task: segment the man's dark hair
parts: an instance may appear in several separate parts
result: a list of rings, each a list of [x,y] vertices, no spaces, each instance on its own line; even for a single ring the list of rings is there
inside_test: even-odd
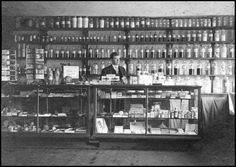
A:
[[[118,56],[120,55],[116,52],[112,52],[110,55],[110,58],[113,59],[115,57],[113,56]]]

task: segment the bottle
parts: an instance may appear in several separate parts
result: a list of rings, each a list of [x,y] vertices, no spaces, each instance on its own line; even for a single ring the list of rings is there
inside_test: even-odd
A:
[[[126,28],[130,28],[130,18],[126,18],[125,25]]]
[[[220,69],[221,75],[226,75],[226,65],[224,61],[221,63],[221,71]]]
[[[82,16],[79,16],[77,20],[77,25],[78,23],[77,27],[79,28],[82,28],[83,26],[83,21]]]
[[[131,47],[128,51],[128,57],[132,58],[132,50]]]
[[[197,37],[197,41],[200,41],[198,42],[202,41],[202,35],[201,31],[198,31]]]
[[[64,16],[62,16],[61,19],[61,28],[66,28],[66,21]]]
[[[188,31],[187,36],[187,41],[191,41],[191,31]]]
[[[221,39],[220,37],[221,41],[226,41],[226,34],[225,30],[221,30]]]
[[[189,69],[189,75],[194,75],[195,74],[194,71],[193,64],[194,63],[190,62]]]
[[[82,50],[80,48],[78,51],[78,58],[82,58]]]
[[[65,58],[69,58],[67,59],[71,58],[70,55],[70,49],[69,51],[68,46],[65,53]]]
[[[229,75],[233,75],[232,68],[232,63],[230,61],[229,64],[227,67],[227,69],[226,74]]]
[[[158,72],[160,75],[164,75],[164,66],[162,62],[159,64]]]
[[[220,58],[220,48],[218,44],[215,45],[215,50],[214,57],[216,58]]]
[[[161,58],[161,49],[159,47],[157,50],[157,56],[155,57],[160,58]]]
[[[212,48],[210,44],[209,44],[207,48],[207,58],[212,58]]]
[[[186,61],[184,61],[182,65],[182,66],[181,70],[180,75],[187,75],[187,70]]]
[[[205,55],[206,50],[204,46],[203,45],[200,49],[200,57],[202,58],[206,58],[206,53]]]
[[[100,28],[105,28],[105,22],[104,18],[101,18],[100,21]]]
[[[217,73],[218,71],[216,62],[214,61],[212,64],[212,74],[210,75],[217,75]]]
[[[217,30],[215,32],[215,41],[220,41],[220,32],[221,31]]]
[[[206,42],[207,40],[208,35],[206,30],[204,30],[203,33],[202,40]]]
[[[167,64],[166,75],[172,75],[172,71],[171,62],[167,62]]]
[[[134,42],[135,42],[136,38],[135,34],[134,33],[131,37],[131,41]]]
[[[60,28],[60,17],[58,17],[60,16],[56,17],[55,24],[55,28]]]
[[[41,28],[46,28],[46,18],[44,16],[41,20],[40,25]]]
[[[234,52],[234,45],[230,45],[229,52],[229,56],[228,57],[230,58],[234,58],[235,57]]]
[[[142,47],[140,50],[140,56],[138,57],[143,58],[144,58],[144,51]]]
[[[145,49],[145,58],[149,58],[149,50],[147,46]]]
[[[205,68],[205,75],[211,75],[210,69],[211,70],[210,64],[211,63],[207,62]]]
[[[141,19],[137,18],[135,20],[135,28],[140,28],[140,20]]]
[[[83,28],[88,28],[89,24],[89,19],[86,15],[83,19],[83,24],[82,22]]]
[[[167,58],[172,58],[173,51],[171,47],[167,49],[169,50],[168,51]]]
[[[123,58],[126,58],[127,56],[127,51],[125,45],[123,48]]]
[[[88,56],[89,58],[93,58],[93,50],[90,46]]]
[[[179,58],[184,58],[185,57],[184,52],[184,50],[181,46],[179,53]]]
[[[145,19],[143,18],[141,18],[141,23],[140,24],[141,28],[145,28]]]
[[[61,48],[60,53],[60,58],[64,59],[65,57],[65,52],[64,48]]]
[[[150,28],[150,18],[146,18],[146,23],[145,21],[146,27],[146,28]]]
[[[77,17],[75,16],[73,17],[72,18],[72,28],[77,28]]]
[[[213,17],[212,20],[212,27],[216,27],[216,17]]]
[[[195,45],[194,48],[193,56],[194,58],[198,58],[199,56],[199,49],[197,45]]]
[[[202,68],[200,62],[198,62],[197,67],[197,74],[195,75],[202,75]]]
[[[60,54],[59,56],[60,53],[58,47],[56,47],[55,56],[55,58],[60,58]]]
[[[173,58],[179,58],[178,52],[179,52],[177,47],[175,47],[174,52]]]
[[[192,49],[190,45],[188,44],[186,48],[186,58],[192,58]]]
[[[138,58],[138,49],[136,47],[134,51],[134,56],[132,57],[137,58]]]
[[[153,58],[154,60],[155,56],[155,51],[153,47],[151,49],[151,58]]]
[[[145,42],[149,42],[149,36],[146,32],[145,38]]]
[[[114,28],[114,18],[111,18],[110,21],[110,28]]]
[[[221,58],[227,58],[227,49],[226,44],[223,44],[221,48]]]
[[[144,42],[144,36],[141,32],[140,38],[140,42]]]
[[[179,66],[178,61],[176,61],[174,67],[174,75],[179,75]]]
[[[74,47],[72,53],[72,58],[75,59],[76,59],[76,51]]]
[[[213,40],[213,34],[212,30],[210,30],[208,35],[209,37],[208,38],[209,42],[212,42]]]
[[[115,21],[115,27],[118,28],[120,27],[120,22],[118,16]]]
[[[126,27],[125,26],[124,18],[121,18],[120,21],[120,27],[122,28]]]
[[[89,28],[94,28],[93,18],[89,18]]]
[[[162,51],[162,58],[164,58],[165,60],[166,56],[166,48],[163,48]]]
[[[111,49],[107,48],[106,53],[106,58],[109,58],[110,56],[110,50]],[[124,56],[123,55],[123,57],[124,57]]]
[[[105,58],[105,49],[103,48],[101,48],[101,58]],[[119,55],[122,55],[120,54],[122,53],[118,52]]]

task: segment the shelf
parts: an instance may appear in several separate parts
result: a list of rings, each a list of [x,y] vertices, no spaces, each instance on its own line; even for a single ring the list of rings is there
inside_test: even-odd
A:
[[[33,28],[23,27],[15,29],[14,31],[40,31],[44,32],[51,31],[154,31],[163,30],[161,31],[168,30],[218,30],[223,29],[230,30],[234,30],[235,28],[234,26],[230,27],[231,26],[222,26],[218,27],[150,27],[130,28]]]
[[[152,41],[134,42],[101,42],[103,41],[95,42],[33,42],[24,41],[20,42],[16,42],[19,43],[23,43],[35,45],[155,45],[172,44],[180,44],[178,45],[187,44],[233,44],[236,42],[234,41],[212,41],[214,42],[206,41]]]

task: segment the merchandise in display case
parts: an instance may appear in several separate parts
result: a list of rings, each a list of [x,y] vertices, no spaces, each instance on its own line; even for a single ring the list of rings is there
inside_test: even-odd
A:
[[[120,138],[153,138],[198,139],[202,136],[201,113],[201,107],[200,103],[201,91],[201,86],[159,86],[131,85],[116,85],[106,86],[98,85],[94,87],[95,106],[94,125],[94,138]]]
[[[75,137],[88,137],[90,132],[89,118],[90,102],[90,87],[86,86],[60,85],[50,85],[46,86],[30,85],[9,85],[4,86],[10,90],[2,92],[2,98],[3,100],[1,109],[2,125],[2,132],[20,132],[18,133],[27,132],[34,132],[36,137],[39,133],[41,137],[42,136]]]

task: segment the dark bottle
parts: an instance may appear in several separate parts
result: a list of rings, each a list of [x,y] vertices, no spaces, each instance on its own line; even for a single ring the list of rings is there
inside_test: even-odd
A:
[[[96,28],[100,28],[99,19],[100,18],[96,18],[95,21],[95,26]]]
[[[76,51],[74,47],[72,53],[72,58],[75,59],[76,59]]]
[[[136,38],[134,33],[131,37],[131,41],[134,42],[135,42]]]
[[[66,19],[66,28],[71,28],[72,26],[71,21],[71,19],[72,21],[71,16],[68,16]]]
[[[67,59],[71,58],[73,58],[69,56],[71,56],[70,53],[70,49],[69,51],[68,46],[65,53],[65,58],[69,58]]]
[[[173,58],[178,58],[178,48],[176,48],[175,47],[174,52]]]
[[[179,58],[184,58],[184,49],[182,47],[179,52]]]
[[[90,46],[88,53],[88,57],[90,58],[93,58],[93,50]]]
[[[122,42],[122,36],[119,32],[118,37],[118,42]]]
[[[149,42],[149,36],[146,32],[145,38],[145,42]]]
[[[80,48],[78,51],[78,58],[82,58],[82,50]]]
[[[105,21],[105,28],[109,28],[110,26],[109,18],[106,18]]]
[[[168,34],[168,40],[169,42],[172,41],[172,35],[170,34]]]
[[[140,38],[139,40],[139,35],[137,33],[135,36],[135,42],[139,42]]]
[[[55,28],[60,28],[60,17],[58,17],[60,16],[56,17],[55,24]]]
[[[192,63],[191,63],[189,67],[189,75],[194,75],[194,71]]]
[[[162,42],[163,38],[161,33],[159,33],[158,38],[158,42]]]
[[[181,41],[184,42],[186,41],[185,34],[181,34]]]
[[[151,58],[155,58],[155,51],[153,47],[151,49]]]
[[[41,17],[40,26],[42,28],[46,28],[46,18],[44,16],[42,19]]]
[[[60,54],[60,58],[65,58],[65,52],[63,48],[61,48]]]
[[[174,66],[174,75],[179,75],[179,65],[177,61],[176,62]]]
[[[54,27],[54,19],[53,18],[49,18],[48,20],[48,24],[47,25],[49,26],[46,26],[53,29]]]
[[[172,58],[172,52],[173,52],[171,47],[170,49],[169,47],[168,51],[167,58]]]
[[[65,18],[63,15],[61,18],[61,28],[65,28],[66,27],[66,23]]]
[[[131,37],[130,33],[128,33],[127,38],[127,42],[130,42],[131,41]]]
[[[166,71],[166,75],[172,75],[171,63],[169,62],[168,61]]]
[[[162,58],[166,58],[166,48],[163,48],[162,51]]]
[[[146,46],[145,51],[145,58],[149,58],[149,50]]]
[[[55,54],[55,58],[60,58],[60,52],[58,48],[56,48]]]
[[[140,37],[140,42],[144,42],[144,35],[142,33]]]
[[[162,37],[163,37],[162,40],[163,42],[167,41],[167,38],[165,32]]]
[[[89,28],[94,28],[93,18],[89,18]]]
[[[158,37],[156,33],[155,33],[153,37],[154,38],[153,41],[156,42],[158,41]]]
[[[149,36],[149,41],[152,42],[154,41],[153,38],[152,32]]]

